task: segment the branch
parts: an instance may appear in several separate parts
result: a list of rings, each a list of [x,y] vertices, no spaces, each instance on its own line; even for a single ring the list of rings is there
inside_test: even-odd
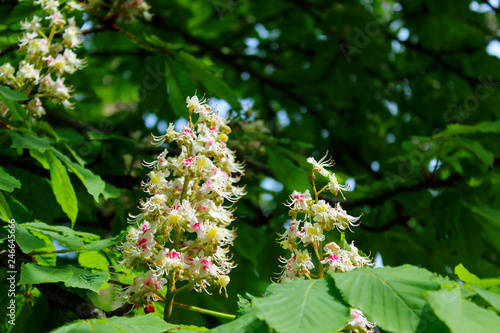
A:
[[[344,208],[348,208],[361,207],[366,205],[371,206],[375,206],[380,205],[389,199],[400,194],[420,191],[425,189],[434,188],[451,187],[455,186],[460,178],[456,173],[445,180],[428,179],[410,186],[404,186],[391,190],[387,190],[375,197],[354,199],[350,200],[343,200],[335,199],[322,195],[321,198],[333,205],[340,202]]]
[[[16,50],[19,49],[19,45],[17,43],[13,43],[4,48],[0,51],[0,57],[4,56],[6,54]]]

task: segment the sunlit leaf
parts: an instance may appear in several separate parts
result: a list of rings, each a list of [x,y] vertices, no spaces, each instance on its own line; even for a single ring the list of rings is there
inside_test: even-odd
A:
[[[267,296],[262,298],[255,298],[252,302],[254,310],[258,318],[266,321],[267,324],[278,332],[331,332],[337,331],[346,326],[350,319],[349,309],[339,297],[333,286],[333,282],[328,278],[317,280],[303,280],[297,279],[293,281],[282,284],[273,284],[269,287]]]

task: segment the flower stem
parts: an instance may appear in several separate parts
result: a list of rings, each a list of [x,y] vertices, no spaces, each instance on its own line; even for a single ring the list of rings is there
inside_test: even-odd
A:
[[[214,316],[227,319],[234,320],[237,316],[221,312],[205,309],[198,307],[187,305],[180,303],[176,302],[172,302],[175,307],[186,309],[195,312],[197,312]]]
[[[167,285],[167,291],[165,299],[164,320],[169,323],[171,322],[172,318],[172,312],[175,294],[177,294],[173,292],[175,289],[175,282],[173,278],[170,278]]]
[[[313,246],[316,256],[318,260],[318,277],[320,280],[323,276],[323,265],[321,262],[323,258],[322,257],[322,256],[318,250],[318,247],[314,242]],[[320,249],[321,251],[321,248]]]

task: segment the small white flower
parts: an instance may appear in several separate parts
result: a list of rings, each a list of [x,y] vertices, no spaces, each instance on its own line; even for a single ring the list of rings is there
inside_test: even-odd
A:
[[[79,28],[75,26],[71,26],[66,28],[63,34],[63,40],[67,43],[70,48],[80,47],[82,43],[82,36],[80,28]]]
[[[14,76],[15,70],[13,66],[9,63],[6,63],[1,66],[0,67],[0,84],[8,84],[13,81],[11,77],[13,77]]]
[[[329,171],[326,170],[325,167],[332,167],[334,164],[328,156],[328,151],[325,156],[318,161],[317,161],[312,157],[307,158],[307,162],[311,163],[313,166],[313,170],[315,173],[319,173],[324,176],[327,177],[329,176]]]
[[[28,45],[29,41],[30,42],[38,36],[38,33],[36,32],[26,32],[25,35],[24,33],[20,39],[19,47],[22,47]]]
[[[73,0],[66,2],[66,4],[67,8],[68,6],[69,12],[73,12],[74,10],[83,11],[84,9],[84,8],[81,4],[76,2]]]
[[[41,98],[35,97],[28,102],[27,107],[28,111],[30,111],[34,116],[38,118],[41,117],[46,114],[45,108],[44,110],[41,100],[39,99]]]
[[[47,40],[43,38],[37,38],[30,40],[27,46],[27,51],[30,56],[35,55],[46,55],[49,51]]]
[[[27,19],[23,22],[21,22],[21,29],[24,30],[32,32],[35,31],[39,30],[41,28],[41,24],[40,23],[42,19],[35,15],[34,15],[31,21],[28,21]]]
[[[325,240],[325,236],[322,232],[322,228],[319,223],[316,223],[312,224],[308,222],[305,222],[303,227],[301,231],[299,233],[300,240],[305,244],[303,245],[308,245],[309,243],[320,244],[320,242],[324,241]]]
[[[351,309],[350,312],[351,316],[351,320],[347,325],[345,329],[348,330],[359,332],[374,332],[374,328],[376,325],[375,323],[369,322],[362,312],[358,309]]]
[[[347,186],[339,184],[336,177],[334,173],[333,173],[328,176],[329,178],[329,182],[327,185],[327,189],[331,191],[336,196],[339,191],[345,201],[345,197],[342,191],[344,191],[349,190]]]
[[[22,61],[20,65],[22,65],[21,66],[16,75],[17,78],[21,80],[33,80],[35,84],[38,84],[38,82],[40,78],[40,71],[36,69],[35,68],[34,64],[27,62]]]
[[[308,210],[310,204],[312,200],[311,194],[310,194],[309,190],[307,190],[303,193],[301,193],[297,191],[293,191],[292,195],[290,195],[290,198],[291,202],[284,205],[289,206],[291,210]]]

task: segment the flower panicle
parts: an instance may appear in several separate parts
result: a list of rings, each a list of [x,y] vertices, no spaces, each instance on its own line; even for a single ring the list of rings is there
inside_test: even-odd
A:
[[[228,229],[233,219],[234,205],[245,193],[244,187],[235,186],[244,170],[242,165],[235,161],[234,153],[227,147],[224,136],[230,132],[226,125],[227,120],[221,117],[196,96],[186,98],[186,105],[190,114],[199,113],[198,120],[177,131],[171,123],[163,136],[153,136],[152,145],[177,144],[181,152],[175,157],[166,148],[154,161],[142,163],[149,169],[148,180],[142,183],[142,188],[149,196],[139,203],[140,213],[129,218],[129,222],[135,224],[129,228],[126,239],[121,245],[122,257],[120,264],[127,266],[141,266],[145,268],[158,286],[163,288],[164,284],[182,282],[189,288],[201,292],[213,287],[225,292],[230,279],[228,275],[235,265],[231,260],[228,247],[232,244],[236,236],[235,229]],[[149,303],[148,295],[151,285],[139,280],[143,285],[139,291],[131,287],[125,290],[124,297],[134,304],[144,306]]]
[[[289,257],[279,257],[281,271],[277,280],[282,282],[299,278],[322,278],[326,272],[337,273],[348,272],[358,268],[374,265],[371,257],[363,255],[353,243],[346,243],[344,231],[360,225],[360,217],[350,216],[341,206],[339,202],[332,206],[324,199],[319,199],[319,194],[326,190],[336,195],[339,191],[345,201],[344,192],[348,187],[339,184],[335,175],[325,168],[333,166],[333,161],[329,158],[328,153],[317,162],[312,156],[306,160],[312,165],[313,194],[308,190],[301,192],[294,190],[285,204],[289,209],[289,215],[293,218],[286,223],[288,227],[283,234],[279,235],[277,242],[289,253]],[[352,319],[347,325],[345,329],[358,332],[373,332],[375,324],[368,321],[359,309],[352,309],[351,313]],[[331,241],[325,244],[328,232],[335,229],[341,232],[341,245]],[[315,176],[317,172],[328,179],[328,184],[320,190],[316,191]]]
[[[70,101],[73,89],[65,83],[65,74],[72,74],[85,67],[87,63],[85,59],[79,59],[74,50],[82,46],[83,40],[82,32],[75,22],[75,18],[69,15],[84,9],[82,5],[72,0],[67,2],[62,7],[57,0],[34,1],[35,5],[41,6],[44,16],[40,17],[36,15],[19,23],[23,33],[19,40],[19,52],[25,54],[24,58],[20,61],[17,72],[9,62],[0,66],[0,84],[5,85],[25,93],[29,98],[25,105],[28,114],[32,119],[42,117],[46,112],[43,106],[43,99],[48,99],[67,108],[73,108],[74,104]],[[59,34],[63,38],[55,38]],[[3,113],[9,111],[4,109]]]

